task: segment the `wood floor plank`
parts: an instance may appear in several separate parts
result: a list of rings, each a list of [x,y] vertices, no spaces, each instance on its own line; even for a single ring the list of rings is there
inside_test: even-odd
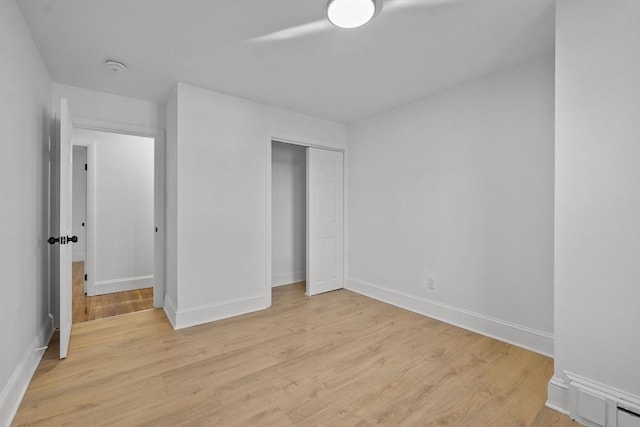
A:
[[[545,408],[546,384],[553,371],[552,359],[343,290],[306,298],[303,283],[273,289],[273,306],[266,310],[174,332],[161,310],[148,310],[74,325],[68,359],[56,359],[57,343],[54,338],[33,379],[12,425],[128,426],[137,425],[169,426],[186,425],[237,426],[435,426],[575,426],[567,417]],[[101,305],[93,310],[105,314],[109,309]]]
[[[84,290],[84,262],[74,262],[72,266],[73,324],[139,311],[146,310],[153,308],[153,288],[147,288],[115,293],[93,296],[86,296]]]

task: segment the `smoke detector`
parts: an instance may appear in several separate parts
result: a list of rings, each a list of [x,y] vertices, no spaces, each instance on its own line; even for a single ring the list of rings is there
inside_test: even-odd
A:
[[[121,62],[114,60],[109,59],[105,61],[105,66],[111,71],[115,73],[125,71],[127,68],[125,64]]]

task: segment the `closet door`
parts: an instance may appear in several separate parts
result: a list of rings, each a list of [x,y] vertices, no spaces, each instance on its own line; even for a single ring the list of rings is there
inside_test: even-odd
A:
[[[307,151],[307,292],[308,296],[343,288],[344,284],[344,241],[343,186],[344,168],[342,152],[309,147]]]

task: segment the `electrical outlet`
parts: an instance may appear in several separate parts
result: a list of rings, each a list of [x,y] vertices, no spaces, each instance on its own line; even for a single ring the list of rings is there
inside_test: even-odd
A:
[[[435,290],[435,282],[434,278],[430,277],[428,277],[427,280],[427,288],[433,290]]]

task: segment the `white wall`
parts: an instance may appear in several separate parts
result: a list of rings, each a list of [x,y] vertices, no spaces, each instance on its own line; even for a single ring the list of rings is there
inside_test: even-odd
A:
[[[169,136],[167,150],[167,190],[176,194],[167,194],[168,203],[175,199],[176,211],[174,220],[168,217],[168,235],[176,235],[176,256],[167,258],[167,273],[174,268],[176,284],[168,284],[168,288],[177,287],[176,300],[169,303],[175,308],[175,327],[182,327],[263,308],[267,305],[267,290],[272,280],[267,276],[266,247],[271,244],[266,237],[266,201],[267,163],[271,147],[270,136],[310,141],[321,141],[344,147],[346,143],[346,129],[344,125],[226,95],[180,83],[177,88],[176,115],[176,140]],[[167,116],[167,123],[171,123],[173,118]]]
[[[11,1],[0,1],[0,115],[0,246],[0,399],[0,427],[9,424],[42,354],[34,349],[47,344],[53,330],[49,312],[48,276],[49,246],[46,241],[48,234],[49,147],[51,127],[51,83],[46,69],[15,2]]]
[[[95,188],[88,190],[95,192],[95,223],[88,222],[88,227],[95,227],[95,255],[96,263],[91,273],[95,275],[96,294],[101,294],[149,287],[153,285],[154,263],[154,145],[153,138],[126,135],[74,128],[74,143],[86,143],[93,142],[95,146],[95,164],[89,164],[89,168],[94,168],[95,180]]]
[[[348,288],[431,316],[548,354],[553,351],[553,96],[554,85],[553,58],[549,56],[363,120],[349,126],[348,191]],[[426,288],[429,276],[434,280],[435,290]]]
[[[68,99],[71,113],[75,124],[81,123],[86,126],[94,124],[98,128],[106,127],[119,129],[125,126],[132,131],[137,129],[143,134],[149,129],[164,128],[164,108],[160,108],[157,104],[148,101],[100,92],[53,82],[53,109],[57,112],[60,104],[59,100],[63,97]]]
[[[283,143],[275,142],[272,145],[272,285],[277,286],[293,283],[305,280],[306,273],[306,147]]]
[[[72,245],[73,253],[73,261],[85,261],[86,253],[86,227],[81,224],[86,224],[87,216],[87,178],[85,169],[86,157],[86,147],[78,146],[73,146],[73,172],[72,177],[73,181],[72,188],[72,234],[78,237],[78,241]]]
[[[567,371],[616,390],[636,401],[636,410],[640,409],[640,80],[640,2],[598,0],[583,2],[561,0],[557,2],[556,33],[556,154],[555,249],[555,332],[556,336],[555,373],[550,389],[550,403],[565,410],[569,409],[561,388],[567,386]]]
[[[178,300],[178,280],[177,276],[178,242],[178,189],[177,152],[178,112],[177,107],[178,98],[177,85],[171,90],[166,103],[166,241],[169,243],[165,245],[166,275],[165,280],[165,311],[173,325],[176,325],[176,304]]]

